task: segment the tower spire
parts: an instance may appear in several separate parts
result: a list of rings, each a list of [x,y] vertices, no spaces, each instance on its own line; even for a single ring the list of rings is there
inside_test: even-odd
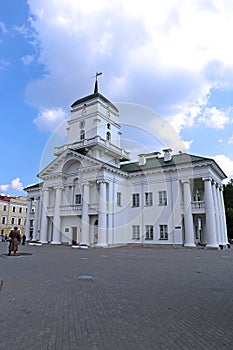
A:
[[[98,78],[97,77],[103,74],[101,73],[103,72],[96,72],[95,76],[96,80],[95,79],[94,93],[98,93]]]

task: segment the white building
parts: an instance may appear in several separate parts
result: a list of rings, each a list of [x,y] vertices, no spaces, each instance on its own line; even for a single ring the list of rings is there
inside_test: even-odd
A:
[[[67,130],[67,144],[55,148],[54,154],[56,158],[38,174],[42,183],[26,187],[29,200],[26,231],[28,238],[33,226],[33,239],[52,244],[83,244],[102,247],[130,243],[138,244],[175,245],[194,247],[200,244],[210,248],[228,247],[228,242],[222,188],[222,181],[226,176],[214,160],[185,153],[174,154],[167,148],[162,156],[157,152],[139,155],[138,162],[130,162],[130,153],[121,148],[121,137],[119,121],[119,112],[115,106],[96,89],[93,94],[80,99],[73,103]],[[36,199],[36,212],[31,212],[31,202]]]

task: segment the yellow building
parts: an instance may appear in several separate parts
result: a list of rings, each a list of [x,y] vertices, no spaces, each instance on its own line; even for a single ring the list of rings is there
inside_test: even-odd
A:
[[[16,226],[19,228],[22,237],[23,233],[24,235],[26,222],[27,204],[27,197],[23,196],[17,196],[15,197],[7,195],[1,194],[0,197],[0,232],[1,238],[6,237],[8,237],[11,229]]]

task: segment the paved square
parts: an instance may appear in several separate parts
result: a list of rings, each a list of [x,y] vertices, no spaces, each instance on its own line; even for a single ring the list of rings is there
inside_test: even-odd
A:
[[[233,299],[232,295],[233,287],[232,271],[233,265],[233,249],[223,251],[197,250],[178,248],[170,249],[156,248],[128,247],[101,249],[75,249],[65,246],[19,246],[19,252],[24,254],[10,257],[6,256],[8,243],[0,243],[0,277],[3,281],[0,293],[0,349],[8,350],[15,349],[29,350],[46,349],[73,350],[101,350],[188,349],[215,349],[233,349]]]

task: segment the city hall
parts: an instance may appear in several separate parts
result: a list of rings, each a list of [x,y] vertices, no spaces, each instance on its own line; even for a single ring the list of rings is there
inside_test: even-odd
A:
[[[54,159],[38,173],[40,183],[24,188],[28,195],[26,230],[27,238],[45,244],[67,244],[72,246],[107,247],[128,244],[151,245],[163,245],[191,247],[203,246],[216,249],[228,247],[222,181],[227,177],[216,162],[212,159],[183,152],[173,153],[169,147],[151,152],[139,154],[137,161],[131,161],[129,152],[121,147],[120,112],[115,105],[98,91],[97,80],[93,93],[77,100],[71,106],[70,118],[67,122],[66,144],[54,147]]]

